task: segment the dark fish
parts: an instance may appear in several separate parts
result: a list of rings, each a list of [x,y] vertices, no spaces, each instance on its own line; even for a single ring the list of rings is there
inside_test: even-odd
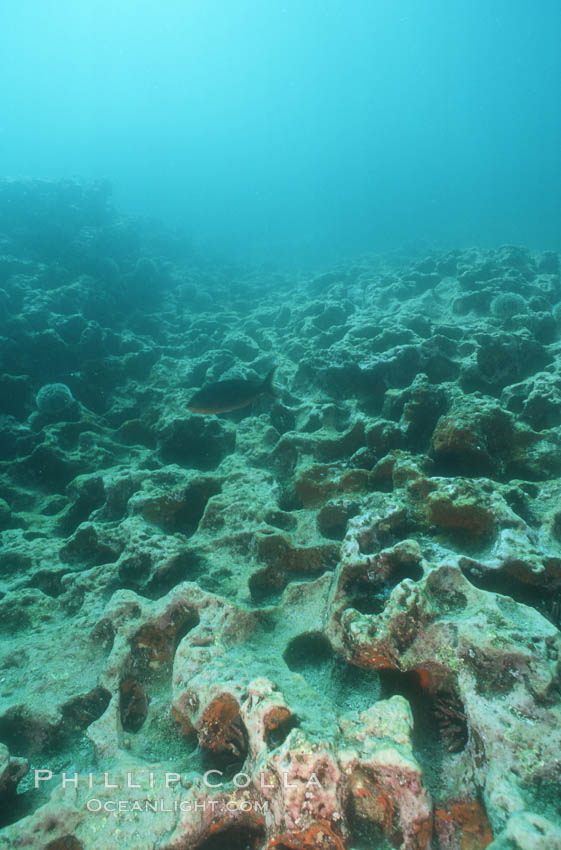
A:
[[[192,398],[187,406],[193,412],[203,414],[215,414],[227,412],[245,407],[252,403],[261,395],[266,393],[276,397],[277,394],[273,387],[272,382],[276,367],[273,367],[262,382],[240,379],[233,379],[216,382],[204,385]]]

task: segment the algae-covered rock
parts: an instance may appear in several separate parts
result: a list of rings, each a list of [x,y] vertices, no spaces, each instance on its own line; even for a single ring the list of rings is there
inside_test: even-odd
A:
[[[559,256],[509,245],[492,250],[425,251],[416,257],[370,255],[326,269],[283,272],[187,257],[178,236],[118,214],[109,205],[108,186],[70,181],[0,181],[0,415],[0,805],[0,849],[27,847],[59,850],[156,849],[345,850],[380,847],[404,850],[530,850],[559,848],[561,595]],[[275,364],[278,398],[213,416],[189,413],[188,402],[202,385],[241,374],[262,375]],[[53,774],[34,789],[34,768]]]

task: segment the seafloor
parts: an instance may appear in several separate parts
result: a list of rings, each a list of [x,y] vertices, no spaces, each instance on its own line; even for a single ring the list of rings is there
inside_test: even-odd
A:
[[[105,184],[4,180],[0,185],[0,630],[0,849],[55,850],[375,850],[381,848],[452,850],[554,850],[561,847],[560,611],[561,607],[561,290],[558,255],[512,247],[423,253],[419,258],[367,256],[325,272],[292,274],[204,261],[180,235],[114,213]],[[250,408],[219,416],[192,415],[186,405],[202,383],[236,375],[262,378],[275,363],[278,397],[261,396]]]

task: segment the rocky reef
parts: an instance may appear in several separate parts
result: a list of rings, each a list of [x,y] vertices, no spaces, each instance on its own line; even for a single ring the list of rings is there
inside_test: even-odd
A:
[[[314,275],[206,262],[180,235],[120,216],[111,206],[109,186],[69,181],[0,181],[0,850],[108,850],[375,850],[555,850],[561,848],[561,504],[561,290],[559,256],[506,245],[495,250],[430,251],[415,257],[369,256]],[[250,407],[217,417],[189,413],[189,399],[203,383],[233,377],[261,378],[276,363],[278,397],[260,396]]]

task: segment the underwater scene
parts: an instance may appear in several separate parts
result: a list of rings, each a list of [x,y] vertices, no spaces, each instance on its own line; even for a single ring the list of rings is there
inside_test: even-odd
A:
[[[554,0],[129,0],[23,0],[1,6],[0,114],[0,850],[561,850],[561,4]]]

